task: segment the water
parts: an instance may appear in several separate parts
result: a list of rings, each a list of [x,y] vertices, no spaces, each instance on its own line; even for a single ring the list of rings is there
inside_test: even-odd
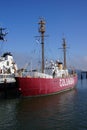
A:
[[[83,79],[85,80],[79,80],[78,83],[77,88],[71,91],[65,92],[57,95],[47,96],[46,97],[28,98],[23,99],[21,98],[5,99],[1,99],[0,102],[0,130],[87,130],[87,79]]]

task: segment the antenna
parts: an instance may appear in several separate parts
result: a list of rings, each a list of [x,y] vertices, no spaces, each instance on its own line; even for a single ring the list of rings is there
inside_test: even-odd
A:
[[[5,32],[3,31],[7,29],[5,28],[0,27],[0,40],[5,41],[5,38],[4,38],[8,33],[9,32]]]

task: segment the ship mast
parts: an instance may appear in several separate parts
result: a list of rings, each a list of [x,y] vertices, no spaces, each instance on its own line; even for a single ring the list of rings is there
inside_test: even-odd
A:
[[[63,45],[62,43],[63,48],[64,58],[64,69],[68,68],[67,67],[66,62],[66,42],[64,37],[63,40]]]
[[[45,27],[45,22],[42,18],[39,23],[40,27],[39,26],[39,31],[41,34],[41,39],[42,51],[42,73],[44,73],[44,39]]]

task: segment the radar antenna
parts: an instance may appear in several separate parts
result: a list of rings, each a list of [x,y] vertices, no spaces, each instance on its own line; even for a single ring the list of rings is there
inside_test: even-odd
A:
[[[7,29],[5,28],[0,27],[0,39],[1,41],[5,41],[5,37],[8,33],[9,32],[5,32],[3,31]]]

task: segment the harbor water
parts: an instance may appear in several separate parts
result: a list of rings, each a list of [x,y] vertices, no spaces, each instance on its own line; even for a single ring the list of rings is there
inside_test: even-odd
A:
[[[0,130],[87,130],[87,79],[80,80],[79,78],[77,86],[74,90],[65,92],[60,94],[48,96],[33,98],[14,98],[0,99]]]

